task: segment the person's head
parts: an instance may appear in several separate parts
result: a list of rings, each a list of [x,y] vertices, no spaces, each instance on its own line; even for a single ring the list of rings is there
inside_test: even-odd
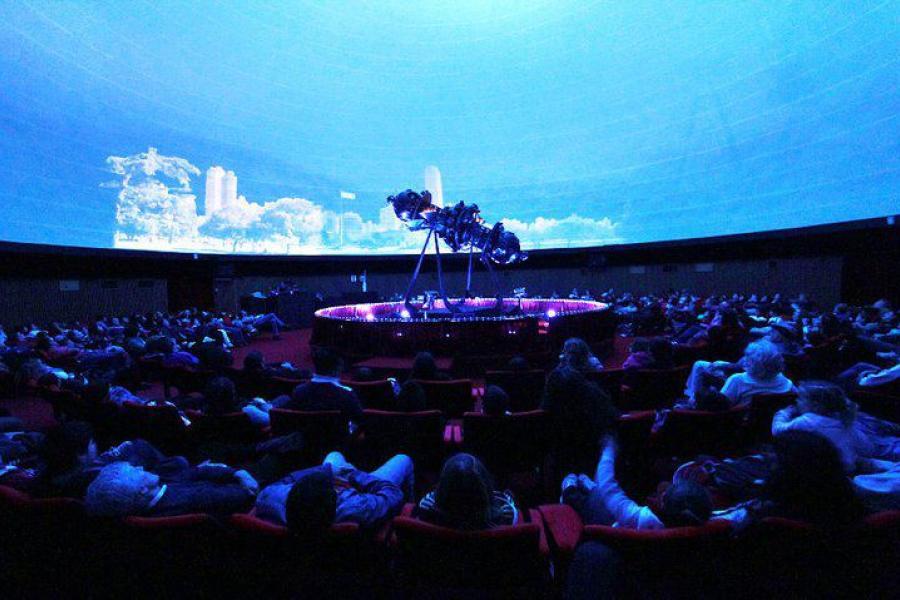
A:
[[[429,380],[433,380],[437,378],[438,371],[436,362],[434,356],[429,352],[419,352],[415,357],[410,375],[410,379]]]
[[[544,399],[549,403],[555,405],[564,406],[580,396],[584,387],[587,383],[585,376],[577,369],[567,366],[560,366],[549,373],[545,382],[544,395]]]
[[[501,387],[494,385],[489,385],[485,390],[484,396],[482,402],[482,413],[489,416],[501,416],[505,414],[509,407],[509,396]]]
[[[235,410],[237,397],[235,385],[229,378],[222,376],[211,378],[204,390],[204,398],[207,405],[207,409],[210,414],[226,414]]]
[[[712,511],[712,502],[709,493],[703,486],[696,482],[688,480],[679,480],[668,487],[661,497],[659,512],[659,517],[667,527],[699,526],[707,522]]]
[[[448,459],[443,465],[434,495],[435,509],[450,521],[462,528],[476,529],[485,527],[489,522],[493,489],[493,483],[490,475],[482,463],[474,456],[464,453],[459,453]]]
[[[784,370],[784,361],[781,354],[775,345],[765,339],[749,344],[746,348],[741,362],[743,367],[748,374],[755,379],[765,381],[770,380],[774,378]]]
[[[727,410],[731,407],[729,398],[720,392],[716,386],[704,386],[695,392],[694,399],[694,405],[697,410],[714,412]]]
[[[524,356],[520,355],[516,355],[511,358],[507,364],[507,369],[513,371],[524,371],[530,369],[528,361]]]
[[[170,337],[167,336],[159,340],[158,345],[160,352],[167,355],[174,353],[176,348],[174,340]]]
[[[399,411],[404,412],[415,412],[422,411],[427,409],[427,398],[423,387],[415,381],[406,381],[400,388],[396,401],[396,406]]]
[[[103,467],[97,476],[87,489],[85,503],[88,513],[95,516],[118,517],[139,514],[145,510],[158,492],[160,487],[158,476],[125,462],[116,462]]]
[[[373,369],[366,367],[356,367],[353,371],[353,380],[361,382],[370,382],[375,381],[378,379]]]
[[[337,499],[333,484],[332,472],[330,465],[324,465],[306,470],[296,481],[292,486],[287,497],[285,509],[286,525],[293,534],[305,537],[314,537],[322,534],[330,528],[335,519],[337,504]]]
[[[41,447],[40,453],[47,465],[47,469],[50,474],[63,472],[75,466],[81,458],[93,458],[96,454],[96,445],[93,439],[93,428],[89,423],[81,421],[70,421],[48,430]]]
[[[583,340],[579,338],[569,338],[564,344],[559,358],[560,362],[560,366],[568,366],[580,370],[584,370],[588,368],[591,356],[591,352],[587,343]]]
[[[340,375],[343,369],[343,362],[340,356],[332,350],[324,347],[316,347],[313,352],[313,362],[316,374],[332,377],[336,377]]]
[[[843,389],[837,385],[826,381],[809,380],[801,383],[798,387],[797,407],[803,413],[811,413],[834,418],[849,426],[856,420],[857,406],[846,395]]]
[[[836,526],[849,523],[861,515],[860,502],[845,471],[839,451],[826,437],[806,431],[790,430],[776,435],[773,441],[775,457],[773,469],[765,484],[764,498],[774,503],[783,515],[825,526]]]
[[[243,367],[245,371],[261,371],[265,368],[264,356],[260,351],[256,350],[248,353],[245,357],[243,363]]]
[[[39,351],[44,352],[51,350],[51,341],[49,337],[42,331],[37,337],[35,341],[34,348]]]
[[[642,337],[636,337],[632,342],[629,349],[630,353],[634,354],[644,352],[642,353],[646,353],[650,351],[650,343],[649,339]]]

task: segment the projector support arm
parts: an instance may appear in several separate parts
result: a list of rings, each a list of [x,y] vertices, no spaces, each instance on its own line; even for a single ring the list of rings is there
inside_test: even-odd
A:
[[[455,303],[450,300],[446,293],[443,278],[442,258],[439,239],[438,235],[434,235],[434,242],[439,294],[446,308],[452,313],[457,314],[468,299],[473,297],[471,290],[472,275],[474,266],[474,247],[470,246],[466,280],[466,289],[462,298]],[[421,311],[413,305],[411,300],[416,283],[421,271],[427,249],[431,241],[434,230],[429,229],[415,268],[404,298],[404,304],[410,315],[416,316]],[[492,267],[486,253],[482,253],[480,260],[484,265],[490,276],[496,292],[496,300],[495,309],[499,310],[502,305],[502,297],[499,279]]]
[[[414,271],[411,279],[408,285],[404,299],[404,305],[411,315],[418,315],[418,309],[412,306],[410,300],[412,296],[418,276],[419,276],[424,259],[425,253],[430,242],[431,237],[434,232],[429,228],[425,242],[421,251]]]

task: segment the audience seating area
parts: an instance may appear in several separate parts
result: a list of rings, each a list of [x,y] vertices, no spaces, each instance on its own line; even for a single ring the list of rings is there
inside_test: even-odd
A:
[[[273,399],[291,393],[305,378],[250,376],[240,367],[168,366],[157,360],[139,359],[128,376],[159,393],[158,403],[92,401],[83,393],[0,373],[0,392],[18,402],[47,403],[56,422],[87,421],[102,446],[142,438],[169,455],[183,455],[193,463],[212,457],[209,447],[249,445],[300,432],[305,465],[319,464],[329,451],[340,449],[358,467],[370,470],[399,452],[413,458],[416,500],[431,488],[445,459],[463,450],[480,458],[501,488],[513,490],[520,510],[515,524],[474,531],[447,528],[416,518],[413,503],[375,531],[339,522],[313,544],[250,512],[219,518],[206,514],[112,519],[88,516],[81,498],[36,497],[0,483],[0,530],[5,548],[0,558],[0,588],[22,597],[54,596],[63,586],[76,586],[88,596],[120,597],[140,589],[139,596],[222,595],[252,597],[413,597],[450,596],[560,597],[569,595],[582,548],[601,547],[614,552],[614,580],[596,594],[627,597],[739,597],[888,596],[896,593],[900,560],[900,510],[872,513],[840,536],[800,521],[770,516],[741,531],[726,521],[710,521],[701,526],[640,530],[584,523],[577,511],[559,500],[563,472],[554,462],[553,414],[541,406],[548,369],[489,370],[468,379],[414,380],[424,391],[426,410],[398,411],[393,380],[355,381],[348,371],[342,381],[362,401],[362,418],[351,427],[339,410],[305,411],[271,407],[268,427],[255,424],[245,411],[210,415],[165,401],[201,396],[211,378],[224,374],[233,381],[240,397]],[[673,365],[662,368],[623,368],[624,346],[633,340],[626,322],[606,367],[585,374],[609,396],[618,413],[613,427],[618,443],[616,476],[632,498],[653,498],[658,482],[671,480],[675,467],[700,457],[738,457],[765,450],[772,441],[772,422],[776,412],[797,402],[797,391],[754,394],[749,400],[721,410],[699,410],[682,404],[694,360],[709,358],[703,345],[683,345]],[[861,411],[897,423],[900,396],[896,385],[850,393]],[[785,373],[799,381],[821,367],[821,352],[812,351],[787,363]],[[488,386],[498,386],[508,394],[508,412],[493,416],[481,411],[482,398]]]

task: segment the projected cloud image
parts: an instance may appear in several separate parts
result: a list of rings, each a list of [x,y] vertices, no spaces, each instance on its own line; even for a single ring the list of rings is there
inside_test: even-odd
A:
[[[199,176],[202,171],[185,159],[161,155],[155,147],[145,152],[126,157],[109,156],[107,162],[111,171],[121,177],[121,181],[103,183],[103,188],[118,188],[114,247],[120,248],[202,252],[316,254],[331,251],[357,253],[375,250],[384,253],[402,253],[420,250],[424,234],[409,231],[395,216],[391,207],[385,204],[379,212],[378,221],[368,221],[354,211],[332,212],[306,199],[286,197],[260,203],[249,201],[237,192],[237,174],[214,165],[205,172],[205,194],[202,212],[198,210],[197,196],[191,190],[191,176]],[[568,244],[570,240],[599,244],[617,242],[616,225],[608,219],[597,220],[573,215],[560,219],[539,217],[531,223],[508,218],[506,227],[520,232],[532,247],[554,247]],[[427,168],[434,185],[440,186],[440,174],[435,166]],[[442,195],[439,186],[435,194]]]
[[[557,0],[323,2],[303,0],[240,3],[199,0],[89,3],[6,0],[0,7],[0,241],[213,253],[360,254],[417,252],[424,236],[406,231],[384,203],[388,194],[442,184],[443,203],[478,204],[487,223],[502,221],[529,250],[635,243],[746,233],[888,216],[897,213],[900,167],[900,3],[871,0],[852,2],[692,2]]]

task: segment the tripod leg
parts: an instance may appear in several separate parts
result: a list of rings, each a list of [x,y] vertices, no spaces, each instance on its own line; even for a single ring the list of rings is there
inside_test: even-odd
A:
[[[424,260],[425,253],[430,242],[433,230],[429,229],[425,242],[421,251],[415,268],[404,297],[404,304],[411,316],[417,315],[419,311],[413,307],[410,301],[418,277]],[[434,241],[437,241],[436,236]]]
[[[452,313],[458,313],[459,311],[458,305],[452,304],[445,292],[442,273],[442,263],[439,243],[439,239],[436,235],[434,239],[436,253],[437,269],[439,292],[442,299],[447,309]]]
[[[482,254],[482,258],[481,261],[485,266],[490,275],[492,282],[493,282],[496,295],[495,309],[498,310],[502,307],[503,297],[499,280],[497,276],[485,254]]]
[[[467,273],[465,294],[465,298],[472,298],[471,289],[471,282],[472,280],[473,266],[474,246],[470,245],[470,249],[469,256]]]

